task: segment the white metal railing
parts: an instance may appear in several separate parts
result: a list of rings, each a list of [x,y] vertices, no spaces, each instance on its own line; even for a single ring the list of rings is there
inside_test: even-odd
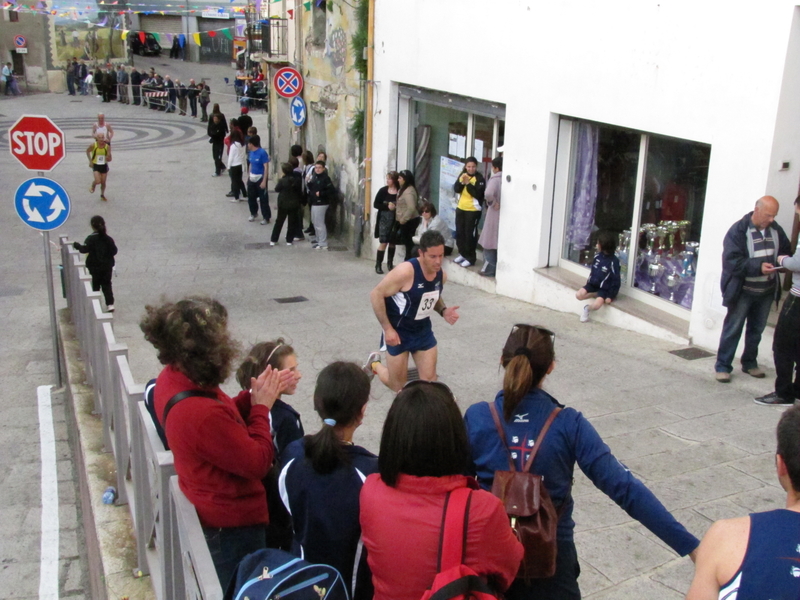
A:
[[[165,450],[144,403],[144,385],[135,382],[130,369],[127,346],[117,341],[114,332],[112,314],[103,312],[99,293],[91,290],[91,278],[80,255],[65,236],[61,236],[62,275],[66,297],[84,365],[87,381],[94,393],[94,412],[102,418],[104,451],[113,453],[117,472],[117,505],[128,504],[133,519],[137,546],[136,576],[150,575],[157,600],[221,600],[223,593],[195,509],[178,488],[171,451]]]

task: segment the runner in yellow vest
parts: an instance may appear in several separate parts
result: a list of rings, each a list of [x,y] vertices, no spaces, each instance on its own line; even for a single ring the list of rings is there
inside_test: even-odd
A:
[[[102,201],[107,201],[105,194],[107,176],[109,168],[108,164],[112,159],[111,149],[104,135],[98,135],[94,143],[89,146],[86,152],[90,167],[93,171],[94,179],[90,187],[90,193],[94,193],[96,186],[100,185]]]

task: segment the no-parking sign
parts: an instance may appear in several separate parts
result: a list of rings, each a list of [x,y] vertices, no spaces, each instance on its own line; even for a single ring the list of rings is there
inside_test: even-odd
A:
[[[16,35],[14,38],[14,46],[18,49],[27,47],[27,41],[25,37],[21,35]]]
[[[276,92],[281,96],[285,98],[292,98],[296,96],[302,91],[303,85],[303,80],[302,76],[296,69],[289,67],[284,67],[277,71],[273,81]]]

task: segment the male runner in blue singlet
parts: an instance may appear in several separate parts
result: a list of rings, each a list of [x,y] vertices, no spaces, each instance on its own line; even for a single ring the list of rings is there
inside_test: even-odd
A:
[[[366,370],[376,373],[386,386],[395,391],[399,391],[407,381],[408,353],[412,355],[421,380],[436,381],[437,343],[432,331],[430,317],[435,311],[452,325],[459,319],[458,306],[446,307],[441,295],[447,275],[441,269],[445,245],[443,237],[438,231],[429,230],[420,237],[418,257],[404,262],[391,270],[372,291],[370,297],[374,312],[383,329],[383,338],[387,352],[387,365],[381,364],[379,353],[371,353],[365,366]]]
[[[708,530],[696,552],[696,567],[695,576],[686,598],[690,600],[797,600],[800,596],[800,406],[793,406],[784,412],[777,427],[777,440],[776,469],[779,482],[786,492],[786,508],[758,513],[743,517],[717,521]]]

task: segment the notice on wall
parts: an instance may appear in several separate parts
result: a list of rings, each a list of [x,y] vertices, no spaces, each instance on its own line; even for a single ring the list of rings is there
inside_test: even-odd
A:
[[[456,201],[455,194],[453,187],[459,175],[464,167],[464,164],[445,156],[440,156],[440,163],[439,186],[439,215],[451,230],[455,232],[455,215]]]

